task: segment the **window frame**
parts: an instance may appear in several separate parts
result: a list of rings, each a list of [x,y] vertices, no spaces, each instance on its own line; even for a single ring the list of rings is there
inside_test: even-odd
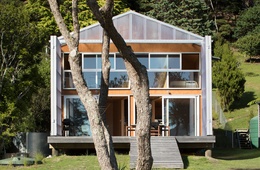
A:
[[[186,52],[182,53],[178,52],[179,53],[173,52],[174,53],[168,52],[137,52],[136,55],[138,59],[138,55],[142,55],[143,56],[147,55],[148,65],[147,70],[148,74],[153,72],[155,73],[166,72],[166,79],[164,83],[167,83],[162,87],[151,87],[152,82],[150,82],[150,89],[200,89],[201,87],[201,54],[198,52]],[[102,83],[98,79],[99,77],[100,79],[99,74],[101,74],[102,68],[99,68],[100,63],[98,65],[99,57],[103,54],[99,53],[80,53],[81,57],[81,65],[82,73],[91,73],[89,72],[95,73],[95,87],[88,87],[91,89],[98,89],[100,88],[98,83]],[[169,80],[170,82],[170,75],[168,75],[172,72],[177,72],[175,73],[182,72],[198,73],[197,79],[199,80],[186,80],[189,81],[197,82],[197,87],[170,87]],[[187,69],[183,70],[182,67],[183,55],[185,55],[186,54],[191,54],[198,55],[198,60],[199,58],[198,65],[198,69]],[[151,65],[151,56],[154,55],[158,55],[165,55],[166,57],[166,68],[152,68]],[[111,68],[110,73],[123,72],[127,74],[127,70],[125,69],[117,69],[116,64],[117,66],[117,56],[120,56],[119,55],[118,51],[114,53],[110,53],[110,58],[113,58],[113,66],[115,66]],[[96,68],[92,68],[90,69],[84,68],[85,62],[85,56],[88,55],[95,55],[96,57]],[[63,70],[63,89],[70,90],[75,88],[73,84],[72,87],[66,87],[65,84],[65,76],[66,72],[71,74],[71,70],[65,69],[65,61],[64,56],[69,54],[67,53],[63,53],[63,64],[62,62]],[[169,68],[169,60],[171,55],[179,55],[179,68]],[[128,89],[130,88],[130,84],[129,77],[127,77],[128,86],[124,87],[109,87],[109,89]]]

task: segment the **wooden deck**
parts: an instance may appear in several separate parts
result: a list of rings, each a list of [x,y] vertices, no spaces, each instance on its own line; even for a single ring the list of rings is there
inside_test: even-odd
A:
[[[92,137],[86,136],[49,136],[47,141],[51,146],[52,148],[59,149],[93,149],[94,145]],[[215,136],[175,136],[178,146],[180,149],[191,148],[201,148],[210,149],[214,147],[215,140]],[[137,138],[136,137],[122,136],[112,136],[114,145],[115,150],[116,149],[129,149],[130,151],[130,145],[132,140]],[[151,138],[161,138],[156,136]],[[160,137],[165,139],[168,137]]]
[[[52,147],[56,149],[93,149],[94,147],[94,143],[92,137],[86,136],[49,136],[48,138],[48,142],[51,146]],[[114,148],[117,149],[125,149],[130,148],[130,141],[131,137],[125,136],[115,136],[111,139],[113,139]]]

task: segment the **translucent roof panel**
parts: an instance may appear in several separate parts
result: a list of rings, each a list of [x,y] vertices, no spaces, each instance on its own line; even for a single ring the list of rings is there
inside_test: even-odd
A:
[[[90,39],[97,40],[103,38],[101,37],[102,33],[102,30],[100,26],[101,25],[96,25],[98,26],[95,26],[86,30],[84,30],[84,31],[80,33],[80,38],[82,39],[86,38],[84,39]]]
[[[115,26],[117,30],[121,35],[124,39],[129,39],[130,37],[130,15],[126,15],[126,16],[119,17],[115,20],[113,20]]]
[[[179,28],[171,25],[149,17],[138,13],[133,11],[128,11],[128,12],[121,14],[117,16],[113,17],[114,24],[118,31],[125,40],[126,41],[132,41],[130,42],[139,41],[137,42],[144,41],[158,41],[168,40],[166,41],[173,40],[201,40],[204,38],[200,36]],[[96,41],[100,42],[102,39],[102,28],[99,23],[86,27],[80,30],[80,40],[85,41]],[[63,38],[61,37],[58,39],[62,40]]]
[[[132,15],[132,20],[131,24],[132,22],[131,28],[132,26],[132,39],[141,40],[145,38],[145,33],[144,35],[145,29],[145,24],[144,26],[145,19],[143,17],[136,15]]]

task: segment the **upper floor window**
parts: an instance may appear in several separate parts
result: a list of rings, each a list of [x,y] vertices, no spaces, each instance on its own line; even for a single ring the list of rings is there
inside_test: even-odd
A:
[[[137,53],[136,55],[141,64],[143,64],[147,69],[150,88],[200,88],[200,58],[198,53]],[[101,68],[102,70],[101,54],[82,54],[82,59],[80,64],[82,67],[83,76],[86,81],[89,88],[100,88],[101,82]],[[125,66],[123,58],[121,57],[119,53],[111,53],[109,56],[111,67],[109,85],[110,88],[129,88],[129,78]],[[75,88],[72,82],[70,67],[68,61],[68,54],[64,54],[64,65],[63,63],[64,71],[64,88],[68,89],[71,88]]]

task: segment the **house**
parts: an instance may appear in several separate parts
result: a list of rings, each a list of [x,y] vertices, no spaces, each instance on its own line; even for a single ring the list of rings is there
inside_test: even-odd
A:
[[[115,26],[128,45],[130,45],[141,63],[146,66],[148,72],[150,89],[150,95],[152,106],[152,121],[158,130],[153,135],[164,137],[168,136],[172,136],[176,138],[179,148],[204,148],[208,149],[212,148],[215,142],[212,126],[212,93],[211,70],[211,37],[207,36],[203,37],[132,11],[128,11],[113,18]],[[89,124],[88,117],[73,85],[70,67],[68,61],[68,48],[63,37],[51,36],[51,133],[48,139],[48,143],[55,149],[86,148],[93,147],[93,142],[91,138],[91,130]],[[112,41],[111,43],[110,54],[111,67],[110,84],[106,114],[108,126],[114,142],[115,148],[130,147],[129,139],[135,136],[134,130],[136,122],[135,101],[131,92],[129,79],[122,59]],[[81,54],[81,61],[83,75],[87,82],[89,88],[91,88],[94,96],[95,95],[98,99],[101,73],[101,59],[102,27],[97,23],[80,30],[80,39],[79,50]]]

